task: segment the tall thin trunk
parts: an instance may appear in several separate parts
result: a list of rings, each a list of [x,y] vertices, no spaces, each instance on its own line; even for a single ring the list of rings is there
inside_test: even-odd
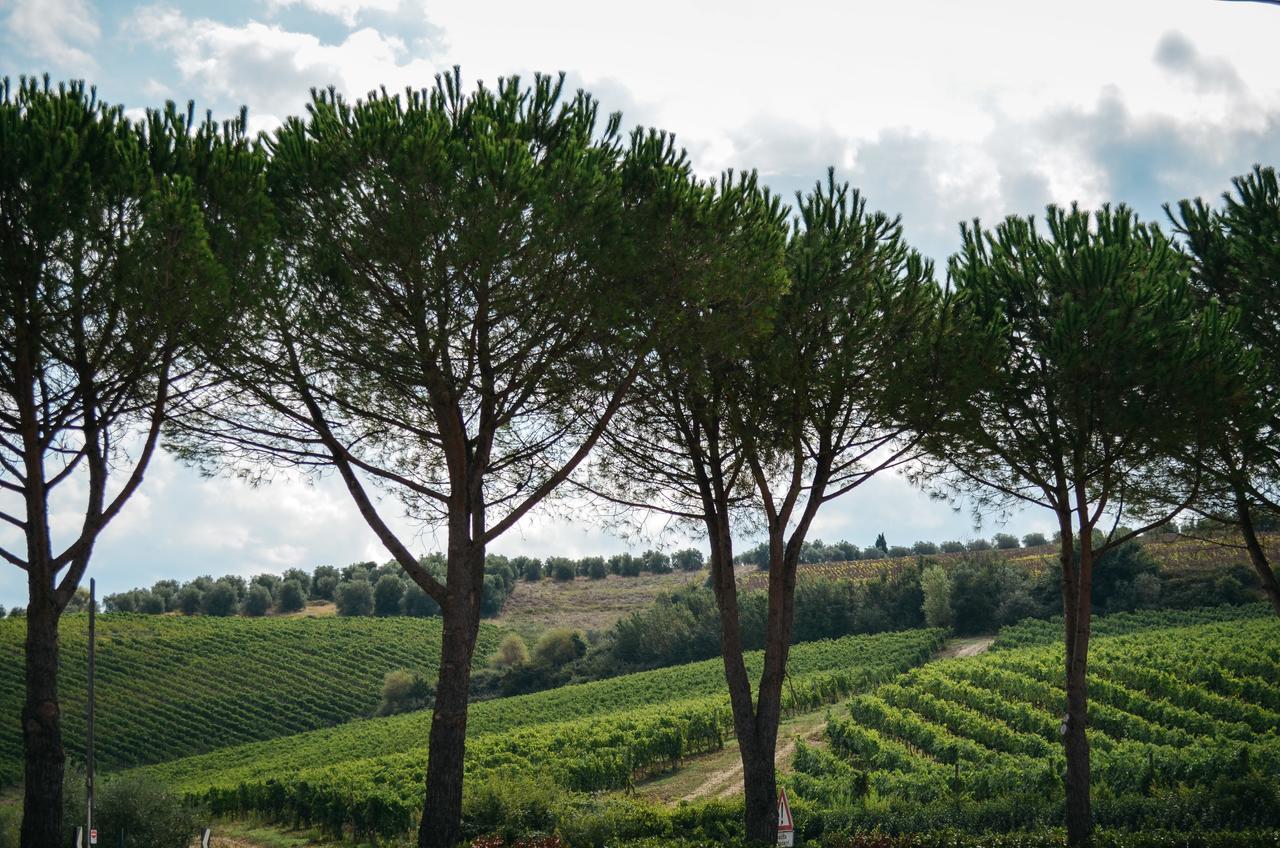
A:
[[[1091,790],[1090,752],[1087,734],[1088,693],[1087,688],[1087,665],[1091,626],[1091,590],[1093,559],[1092,528],[1086,524],[1080,528],[1078,568],[1073,561],[1070,567],[1075,570],[1073,591],[1068,599],[1072,604],[1071,629],[1067,637],[1066,666],[1067,712],[1065,731],[1067,840],[1069,848],[1086,848],[1091,842],[1093,823],[1090,794]]]
[[[56,848],[62,844],[63,779],[65,756],[62,742],[57,680],[59,662],[58,611],[53,599],[52,585],[46,585],[39,575],[42,571],[31,564],[30,599],[26,617],[26,697],[22,713],[22,721],[25,752],[24,785],[24,803],[20,842],[22,848]]]
[[[421,848],[454,848],[462,840],[461,825],[465,745],[471,663],[478,633],[482,580],[449,580],[449,595],[442,609],[443,625],[440,667],[430,735],[424,809],[419,828],[418,843]],[[449,569],[464,568],[468,576],[483,572],[476,562],[483,564],[484,546],[467,542],[451,543]]]
[[[761,729],[767,727],[753,702],[751,683],[744,663],[736,584],[733,569],[731,539],[727,516],[727,504],[721,504],[721,509],[706,519],[711,548],[710,562],[713,587],[720,615],[722,654],[729,691],[735,734],[743,767],[746,835],[748,840],[772,843],[776,837],[776,779],[773,761],[776,736],[776,722],[772,724],[775,740],[761,736]]]
[[[1280,616],[1280,586],[1256,533],[1249,504],[1243,492],[1236,491],[1236,505],[1238,520],[1251,561],[1258,575],[1263,589],[1278,616]]]

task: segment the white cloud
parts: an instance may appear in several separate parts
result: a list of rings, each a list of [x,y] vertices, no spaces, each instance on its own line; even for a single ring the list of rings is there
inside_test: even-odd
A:
[[[101,34],[95,11],[86,0],[11,0],[5,26],[7,36],[19,51],[40,62],[56,64],[73,73],[83,73],[96,70],[97,65],[90,51],[97,45]]]
[[[399,0],[268,0],[268,6],[275,9],[299,6],[311,11],[338,18],[349,27],[354,26],[360,17],[370,12],[389,13],[397,11],[401,5]]]
[[[140,37],[170,53],[178,72],[190,93],[226,104],[248,104],[258,128],[268,128],[291,114],[300,113],[307,102],[310,89],[332,86],[345,95],[357,98],[383,85],[390,91],[431,85],[437,68],[429,59],[414,56],[402,40],[366,27],[351,33],[340,43],[325,43],[312,34],[286,30],[276,25],[252,22],[234,27],[208,18],[190,19],[172,8],[152,7],[144,11],[136,31]]]

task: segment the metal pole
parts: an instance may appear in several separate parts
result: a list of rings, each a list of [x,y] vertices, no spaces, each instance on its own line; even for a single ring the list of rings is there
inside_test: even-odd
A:
[[[96,589],[95,580],[90,578],[90,594],[88,644],[86,760],[86,835],[90,836],[90,843],[92,845],[94,801],[94,722],[95,700],[94,686],[95,680],[95,647]]]

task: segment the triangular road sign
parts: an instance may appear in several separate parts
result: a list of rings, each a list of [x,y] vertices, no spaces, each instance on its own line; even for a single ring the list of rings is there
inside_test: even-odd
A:
[[[777,832],[784,833],[794,831],[794,822],[786,793],[784,788],[780,788],[778,798],[778,813],[777,817],[778,825]]]

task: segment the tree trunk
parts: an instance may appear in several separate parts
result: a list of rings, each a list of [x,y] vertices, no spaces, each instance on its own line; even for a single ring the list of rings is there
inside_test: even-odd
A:
[[[52,597],[52,586],[44,586],[38,574],[41,570],[32,562],[30,584],[30,602],[26,617],[26,698],[22,714],[25,757],[23,814],[20,843],[23,848],[60,848],[63,844],[62,825],[64,754],[61,735],[57,680],[59,661],[58,613]]]
[[[746,835],[748,842],[772,845],[776,843],[777,816],[775,759],[776,731],[771,742],[753,737],[749,746],[740,744],[745,794],[745,813]],[[765,726],[758,719],[757,726]]]
[[[1070,848],[1087,848],[1091,842],[1093,823],[1090,794],[1091,788],[1090,753],[1087,735],[1087,662],[1091,623],[1091,584],[1093,560],[1092,541],[1092,526],[1081,526],[1079,543],[1080,551],[1078,568],[1073,560],[1074,584],[1070,599],[1074,606],[1068,618],[1073,625],[1067,635],[1066,668],[1067,709],[1065,730],[1067,842]]]
[[[418,835],[419,848],[454,848],[462,839],[461,824],[465,744],[471,662],[478,631],[483,572],[480,566],[481,580],[449,580],[450,593],[442,609],[443,625],[440,667],[429,743],[425,802]],[[475,575],[477,558],[483,564],[484,552],[483,546],[466,544],[450,552],[450,559],[461,557],[462,563],[450,562],[450,569],[457,567],[465,568],[468,575]]]
[[[752,700],[751,683],[744,663],[736,585],[733,569],[731,538],[726,505],[721,503],[720,509],[706,519],[711,550],[710,562],[713,586],[720,616],[722,654],[730,697],[735,734],[743,767],[745,798],[745,824],[747,840],[773,844],[776,840],[776,780],[774,758],[776,735],[776,720],[772,739],[762,739],[758,729],[764,726]]]
[[[1251,561],[1259,577],[1261,585],[1276,613],[1280,617],[1280,585],[1257,536],[1248,502],[1242,492],[1236,492],[1236,503],[1238,520]]]

